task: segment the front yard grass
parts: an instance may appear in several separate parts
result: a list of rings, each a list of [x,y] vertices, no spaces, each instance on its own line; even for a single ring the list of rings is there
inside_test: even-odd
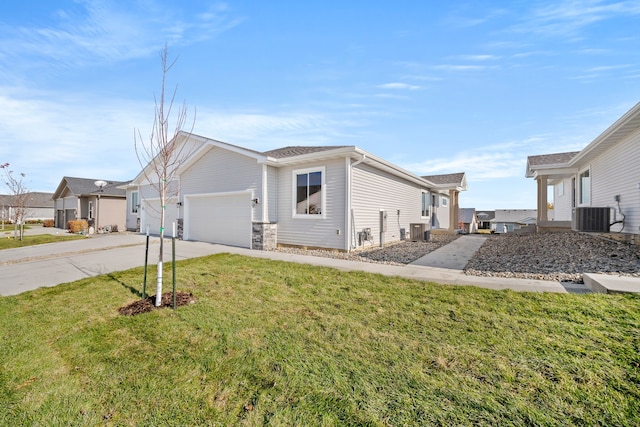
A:
[[[82,239],[87,237],[85,236],[73,235],[69,234],[55,235],[46,234],[30,236],[23,236],[23,240],[14,239],[13,231],[9,232],[5,232],[0,239],[0,250],[34,245],[58,242],[67,240]]]
[[[174,310],[162,309],[136,316],[120,316],[117,309],[139,298],[143,270],[139,268],[0,299],[0,425],[480,425],[551,426],[580,425],[635,426],[640,424],[640,297],[627,295],[522,293],[433,284],[389,277],[223,254],[178,263],[179,290],[193,293],[197,302]]]

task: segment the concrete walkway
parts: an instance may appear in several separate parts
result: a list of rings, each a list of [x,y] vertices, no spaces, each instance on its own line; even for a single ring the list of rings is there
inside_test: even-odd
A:
[[[463,270],[469,261],[486,240],[486,235],[464,235],[437,250],[431,252],[415,261],[410,264],[417,266],[432,267],[459,270]]]

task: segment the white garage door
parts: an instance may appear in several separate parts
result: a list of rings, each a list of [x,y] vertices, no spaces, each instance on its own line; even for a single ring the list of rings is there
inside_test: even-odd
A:
[[[185,196],[185,239],[251,248],[251,193],[243,192],[201,196]]]
[[[147,227],[148,225],[150,234],[155,235],[160,235],[160,199],[144,199],[141,204],[142,208],[141,219],[141,225],[140,229],[141,233],[146,233]],[[177,220],[179,217],[179,208],[176,200],[171,200],[166,203],[165,214],[165,237],[171,237],[172,233],[172,223],[175,222],[177,227]]]

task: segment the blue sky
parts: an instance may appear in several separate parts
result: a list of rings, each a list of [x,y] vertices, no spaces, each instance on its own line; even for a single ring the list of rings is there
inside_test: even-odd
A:
[[[470,190],[460,195],[460,206],[482,209],[536,208],[535,182],[524,178],[527,155],[581,150],[640,99],[640,1],[431,1],[417,0],[233,1],[223,2],[182,0],[72,1],[3,2],[0,13],[0,163],[9,162],[13,170],[25,173],[29,189],[53,192],[63,176],[124,180],[133,178],[140,169],[134,151],[134,128],[147,136],[153,121],[153,95],[159,93],[161,75],[159,53],[166,42],[177,63],[168,75],[168,88],[178,87],[178,101],[184,100],[195,115],[194,133],[260,151],[291,145],[355,145],[420,175],[466,171]]]

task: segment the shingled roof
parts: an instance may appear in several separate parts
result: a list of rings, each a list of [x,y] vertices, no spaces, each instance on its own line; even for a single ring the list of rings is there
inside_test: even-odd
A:
[[[421,177],[437,185],[460,185],[464,177],[465,173],[450,173],[452,174],[430,175]]]
[[[278,159],[279,159],[314,153],[331,150],[345,148],[350,146],[289,146],[264,152],[261,154]]]
[[[472,223],[476,214],[476,212],[475,208],[460,208],[458,214],[458,222],[466,223],[468,224]]]
[[[580,152],[576,151],[574,152],[555,153],[549,154],[528,156],[528,163],[530,166],[553,165],[559,165],[567,163]]]
[[[63,177],[63,182],[66,182],[66,187],[76,196],[91,194],[98,194],[110,196],[117,196],[126,197],[126,190],[117,188],[118,186],[128,183],[125,181],[117,181],[103,180],[108,183],[101,191],[94,183],[99,179],[92,179],[72,177]]]
[[[38,192],[30,192],[26,194],[26,207],[33,208],[53,208],[54,204],[52,197],[54,193]],[[0,195],[0,204],[4,206],[14,206],[15,195]]]

